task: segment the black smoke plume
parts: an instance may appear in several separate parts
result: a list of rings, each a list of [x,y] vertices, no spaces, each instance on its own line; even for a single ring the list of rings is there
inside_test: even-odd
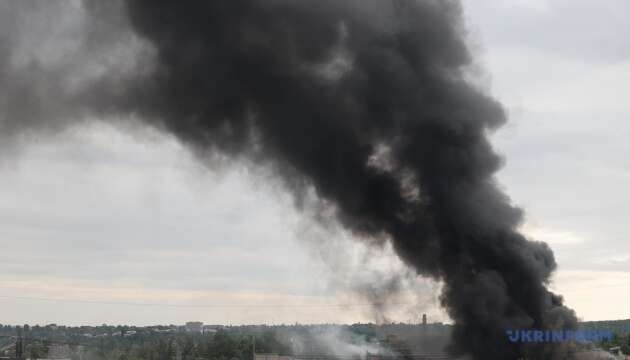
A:
[[[91,117],[132,117],[170,133],[199,152],[247,158],[272,169],[299,198],[310,188],[335,211],[336,220],[358,237],[366,239],[390,239],[399,257],[418,273],[444,282],[442,304],[456,324],[451,352],[477,359],[564,358],[559,346],[528,346],[508,343],[505,331],[511,329],[572,328],[576,323],[575,315],[546,287],[556,265],[552,251],[545,243],[529,241],[517,231],[523,215],[497,186],[494,175],[503,162],[490,145],[487,134],[506,121],[501,105],[465,80],[471,56],[464,41],[460,3],[447,0],[217,0],[182,2],[167,0],[129,0],[121,5],[135,36],[149,44],[148,49],[134,53],[134,71],[105,66],[105,71],[88,72],[80,87],[66,84],[75,68],[67,63],[54,66],[31,64],[29,72],[11,72],[10,40],[5,39],[0,48],[0,89],[4,90],[0,127],[12,135],[24,128],[57,127],[71,119]],[[100,35],[99,29],[114,11],[96,0],[84,6],[93,16],[85,52],[102,59],[97,40],[117,49],[117,39]],[[142,55],[152,58],[143,67]]]

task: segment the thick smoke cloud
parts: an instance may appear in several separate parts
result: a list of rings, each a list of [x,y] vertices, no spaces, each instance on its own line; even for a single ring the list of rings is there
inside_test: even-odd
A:
[[[129,0],[123,3],[86,2],[85,10],[99,21],[83,24],[93,31],[81,35],[76,53],[91,59],[64,58],[51,65],[15,66],[11,35],[3,38],[0,48],[0,88],[4,93],[0,115],[0,129],[11,135],[30,129],[50,129],[84,117],[134,118],[170,133],[202,155],[218,153],[234,158],[246,158],[273,171],[300,200],[312,188],[325,204],[322,219],[333,209],[334,219],[358,237],[371,241],[390,240],[398,256],[419,274],[441,280],[445,286],[440,301],[455,322],[452,353],[472,355],[476,359],[514,359],[527,354],[538,359],[560,357],[563,350],[556,346],[527,347],[508,343],[504,330],[530,328],[538,329],[575,327],[576,315],[545,287],[557,264],[547,244],[526,240],[516,229],[523,215],[497,186],[494,176],[502,160],[493,150],[486,134],[506,122],[503,107],[464,79],[471,59],[464,40],[459,3],[451,0],[248,0],[177,2],[164,0]],[[110,36],[107,19],[124,29],[125,22],[110,14],[120,11],[128,17],[132,32],[119,31],[126,40]],[[139,44],[130,54],[120,47],[120,42]]]

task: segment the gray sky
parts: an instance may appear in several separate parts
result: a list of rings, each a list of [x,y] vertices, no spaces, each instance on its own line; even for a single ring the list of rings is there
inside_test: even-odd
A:
[[[354,297],[350,284],[369,284],[369,280],[386,278],[388,273],[406,271],[387,248],[379,252],[352,241],[341,232],[314,228],[295,211],[288,196],[282,190],[255,177],[238,164],[226,169],[206,169],[195,162],[183,147],[160,134],[130,133],[100,123],[72,129],[52,139],[40,140],[0,159],[0,307],[3,323],[47,323],[82,324],[119,323],[154,324],[200,320],[210,323],[350,322],[375,320],[364,300]],[[630,3],[624,0],[482,0],[464,2],[472,46],[484,73],[475,77],[508,107],[511,123],[492,136],[498,151],[506,157],[506,165],[498,177],[514,201],[526,209],[528,219],[522,230],[531,236],[550,243],[560,264],[553,285],[586,320],[630,318],[630,245],[625,221],[630,209],[628,146],[630,105],[623,95],[630,93],[630,25],[623,17],[630,12]],[[418,279],[407,284],[412,293],[400,295],[401,307],[387,313],[392,320],[407,321],[424,311],[434,320],[448,320],[436,306],[437,284]],[[343,265],[343,276],[331,274],[327,264]],[[52,301],[43,299],[70,299],[84,302]],[[303,238],[326,243],[318,247]]]

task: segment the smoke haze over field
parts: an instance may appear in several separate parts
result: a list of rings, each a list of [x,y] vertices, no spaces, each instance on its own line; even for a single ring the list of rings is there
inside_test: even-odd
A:
[[[132,118],[131,126],[145,124],[171,134],[195,151],[203,162],[217,157],[230,160],[241,159],[275,174],[294,196],[298,207],[308,210],[320,223],[338,222],[356,237],[377,245],[390,241],[398,257],[418,274],[443,281],[442,303],[455,325],[452,352],[480,359],[518,358],[526,350],[505,341],[505,329],[574,327],[576,315],[562,303],[562,299],[546,289],[557,262],[546,243],[530,241],[517,231],[523,214],[497,186],[494,176],[502,162],[490,144],[486,134],[505,123],[505,114],[500,104],[465,80],[471,57],[464,40],[460,5],[457,1],[407,0],[392,1],[324,0],[315,2],[280,0],[244,0],[197,2],[184,6],[168,1],[130,1],[124,2],[46,3],[31,1],[1,3],[0,46],[0,120],[1,138],[28,142],[28,134],[55,131],[95,117],[121,124]],[[66,17],[56,36],[67,40],[66,49],[47,49],[45,45],[23,48],[25,34],[46,33],[47,28],[25,30],[33,23],[50,24],[54,14],[64,14],[75,10],[78,21]],[[554,358],[560,350],[550,346],[535,354],[539,358]],[[396,280],[383,282],[395,289]]]

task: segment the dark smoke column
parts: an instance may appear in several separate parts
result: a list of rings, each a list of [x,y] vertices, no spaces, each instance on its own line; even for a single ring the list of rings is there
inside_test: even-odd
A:
[[[339,222],[362,238],[390,238],[399,256],[420,274],[445,281],[442,303],[456,324],[452,350],[456,354],[470,354],[476,359],[514,359],[525,354],[537,359],[560,357],[558,347],[525,347],[508,343],[504,330],[531,328],[540,329],[574,327],[576,320],[573,312],[562,305],[562,299],[545,288],[556,263],[547,244],[529,241],[515,230],[523,215],[496,186],[494,175],[501,164],[485,134],[503,124],[506,118],[500,105],[465,81],[463,73],[471,58],[462,37],[460,4],[449,0],[219,0],[182,2],[167,0],[127,0],[127,6],[134,30],[156,47],[159,61],[148,80],[132,87],[139,90],[131,110],[203,153],[215,151],[232,156],[246,157],[275,170],[299,199],[310,186],[335,210]]]

